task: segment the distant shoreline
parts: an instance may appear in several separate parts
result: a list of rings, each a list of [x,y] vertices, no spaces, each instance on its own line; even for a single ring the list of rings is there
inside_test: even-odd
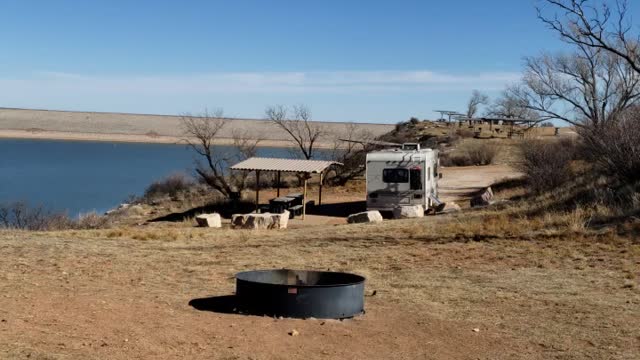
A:
[[[51,110],[39,110],[0,108],[0,138],[44,140],[90,141],[141,143],[172,144],[184,143],[182,116],[138,114],[82,112]],[[248,119],[226,118],[228,122],[218,133],[216,144],[225,145],[233,144],[233,139],[237,133],[249,138],[261,139],[259,147],[295,147],[288,134],[272,122],[262,119]],[[322,128],[323,134],[317,141],[317,148],[333,148],[335,139],[342,137],[349,131],[363,131],[375,137],[385,134],[394,129],[394,125],[386,124],[330,122],[314,121],[316,125]]]
[[[88,133],[33,130],[34,131],[21,130],[0,130],[0,139],[39,140],[72,141],[85,142],[105,142],[128,143],[166,144],[179,145],[186,145],[186,137],[164,136],[156,136],[129,134],[101,133]],[[294,148],[297,146],[290,141],[282,140],[260,140],[258,147],[279,148]],[[233,145],[235,141],[231,138],[222,138],[214,140],[214,144],[219,145]],[[334,144],[323,143],[319,143],[314,147],[324,149],[328,149],[333,148]]]

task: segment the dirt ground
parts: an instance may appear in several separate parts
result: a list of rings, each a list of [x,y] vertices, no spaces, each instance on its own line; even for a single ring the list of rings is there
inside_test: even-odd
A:
[[[0,231],[0,358],[61,359],[170,359],[174,358],[235,359],[637,359],[640,347],[640,243],[637,238],[609,228],[576,232],[551,227],[545,219],[512,218],[471,210],[456,214],[360,225],[320,225],[268,231],[215,230],[167,224],[88,231],[38,232]],[[366,277],[365,315],[346,321],[280,319],[210,311],[198,305],[234,293],[234,273],[245,270],[283,267],[354,272]],[[461,169],[463,176],[450,178],[442,187],[457,192],[476,183]],[[486,178],[501,178],[503,174],[495,168],[487,168],[493,175]],[[300,335],[288,335],[295,329]]]
[[[442,201],[449,202],[454,201],[463,207],[467,207],[470,194],[499,181],[518,177],[522,175],[507,165],[489,165],[480,167],[476,166],[441,168],[442,177],[439,181],[439,197]],[[366,210],[366,197],[364,180],[359,185],[352,189],[344,189],[324,188],[323,197],[323,206],[319,206],[310,210],[304,221],[299,218],[290,220],[290,226],[294,227],[324,225],[346,224],[346,217],[350,214]],[[267,204],[269,199],[276,197],[276,191],[272,189],[260,191],[260,203]],[[314,185],[310,185],[308,193],[308,199],[318,202],[318,188]],[[301,188],[281,189],[281,195],[301,192]]]

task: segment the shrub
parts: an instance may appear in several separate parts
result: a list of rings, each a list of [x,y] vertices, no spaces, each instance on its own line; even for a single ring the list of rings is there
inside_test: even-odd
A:
[[[452,154],[450,153],[443,153],[440,157],[440,163],[444,166],[473,166],[488,165],[492,163],[498,152],[498,148],[494,143],[481,142],[465,143],[458,149],[457,153]]]
[[[455,134],[462,138],[471,138],[475,137],[475,133],[474,131],[470,129],[460,128],[461,129],[456,129]]]
[[[154,182],[146,188],[143,198],[147,200],[164,196],[175,196],[179,193],[187,190],[194,185],[193,180],[183,173],[176,173]]]
[[[109,219],[94,212],[81,215],[76,219],[70,218],[66,213],[60,212],[52,212],[41,206],[30,207],[26,202],[14,202],[0,205],[0,228],[39,231],[76,229],[94,229],[107,227],[109,223]]]
[[[484,142],[467,143],[462,149],[470,160],[473,165],[488,165],[492,163],[494,159],[498,152],[498,148],[495,144],[491,143]]]
[[[524,173],[526,181],[530,191],[534,193],[539,193],[556,188],[566,182],[572,177],[571,162],[574,158],[576,153],[575,148],[571,143],[564,141],[527,140],[521,143],[520,147],[522,154],[522,161],[518,167]]]
[[[640,181],[640,108],[636,107],[628,110],[617,119],[600,126],[592,126],[578,130],[585,143],[584,149],[587,157],[596,163],[600,171],[625,183],[635,183]]]

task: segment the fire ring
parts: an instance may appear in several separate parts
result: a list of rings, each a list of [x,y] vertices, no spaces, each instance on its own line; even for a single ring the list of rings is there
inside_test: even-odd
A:
[[[279,316],[297,318],[313,318],[336,319],[349,318],[364,313],[364,286],[365,278],[354,274],[338,272],[279,269],[280,270],[259,270],[236,273],[236,295],[239,309],[243,312],[258,315]]]

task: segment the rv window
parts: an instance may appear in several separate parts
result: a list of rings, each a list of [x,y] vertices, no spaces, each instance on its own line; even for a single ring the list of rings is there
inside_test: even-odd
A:
[[[409,183],[409,171],[406,169],[383,169],[383,182],[388,183]]]
[[[433,174],[434,179],[437,179],[438,175],[438,164],[436,163],[434,167]]]
[[[422,188],[421,170],[419,169],[411,169],[410,172],[410,189],[413,190],[421,190]]]

